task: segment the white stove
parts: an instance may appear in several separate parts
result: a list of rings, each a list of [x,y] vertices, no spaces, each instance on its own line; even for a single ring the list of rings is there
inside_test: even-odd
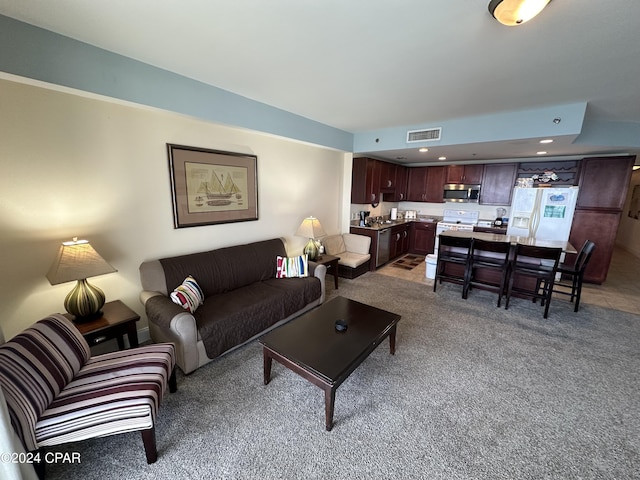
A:
[[[436,230],[435,250],[433,254],[437,254],[439,242],[439,235],[443,232],[452,230],[473,232],[473,227],[478,224],[479,215],[479,211],[471,210],[453,210],[445,209],[443,213],[443,220],[438,222]]]

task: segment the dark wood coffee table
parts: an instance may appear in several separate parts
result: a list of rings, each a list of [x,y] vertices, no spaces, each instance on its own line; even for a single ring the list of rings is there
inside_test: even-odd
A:
[[[336,297],[313,310],[266,334],[259,340],[263,347],[264,369],[264,385],[269,384],[273,359],[324,390],[325,394],[325,422],[327,432],[332,429],[336,390],[385,338],[389,336],[390,354],[395,354],[396,327],[401,318],[399,315],[342,297]],[[345,320],[348,326],[346,331],[340,332],[336,330],[334,322],[339,319]]]

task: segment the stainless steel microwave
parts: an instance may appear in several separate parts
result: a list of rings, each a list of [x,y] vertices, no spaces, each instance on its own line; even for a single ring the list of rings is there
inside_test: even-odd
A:
[[[447,202],[461,202],[476,203],[479,201],[480,185],[450,184],[444,184],[443,199]]]

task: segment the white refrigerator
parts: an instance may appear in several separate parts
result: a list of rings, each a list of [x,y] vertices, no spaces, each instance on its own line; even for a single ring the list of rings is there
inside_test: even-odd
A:
[[[579,187],[535,188],[514,187],[509,221],[507,231],[508,235],[533,237],[543,240],[549,240],[568,241],[574,214]]]

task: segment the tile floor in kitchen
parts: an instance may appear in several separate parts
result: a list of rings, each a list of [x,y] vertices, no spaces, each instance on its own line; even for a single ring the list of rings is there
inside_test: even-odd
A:
[[[606,281],[601,285],[583,284],[581,302],[607,307],[640,315],[640,258],[636,257],[622,248],[615,248],[611,264]],[[411,270],[394,267],[390,264],[378,269],[378,273],[433,286],[433,280],[427,279],[425,273],[426,266],[424,262]],[[565,301],[568,297],[558,296],[556,301]]]

